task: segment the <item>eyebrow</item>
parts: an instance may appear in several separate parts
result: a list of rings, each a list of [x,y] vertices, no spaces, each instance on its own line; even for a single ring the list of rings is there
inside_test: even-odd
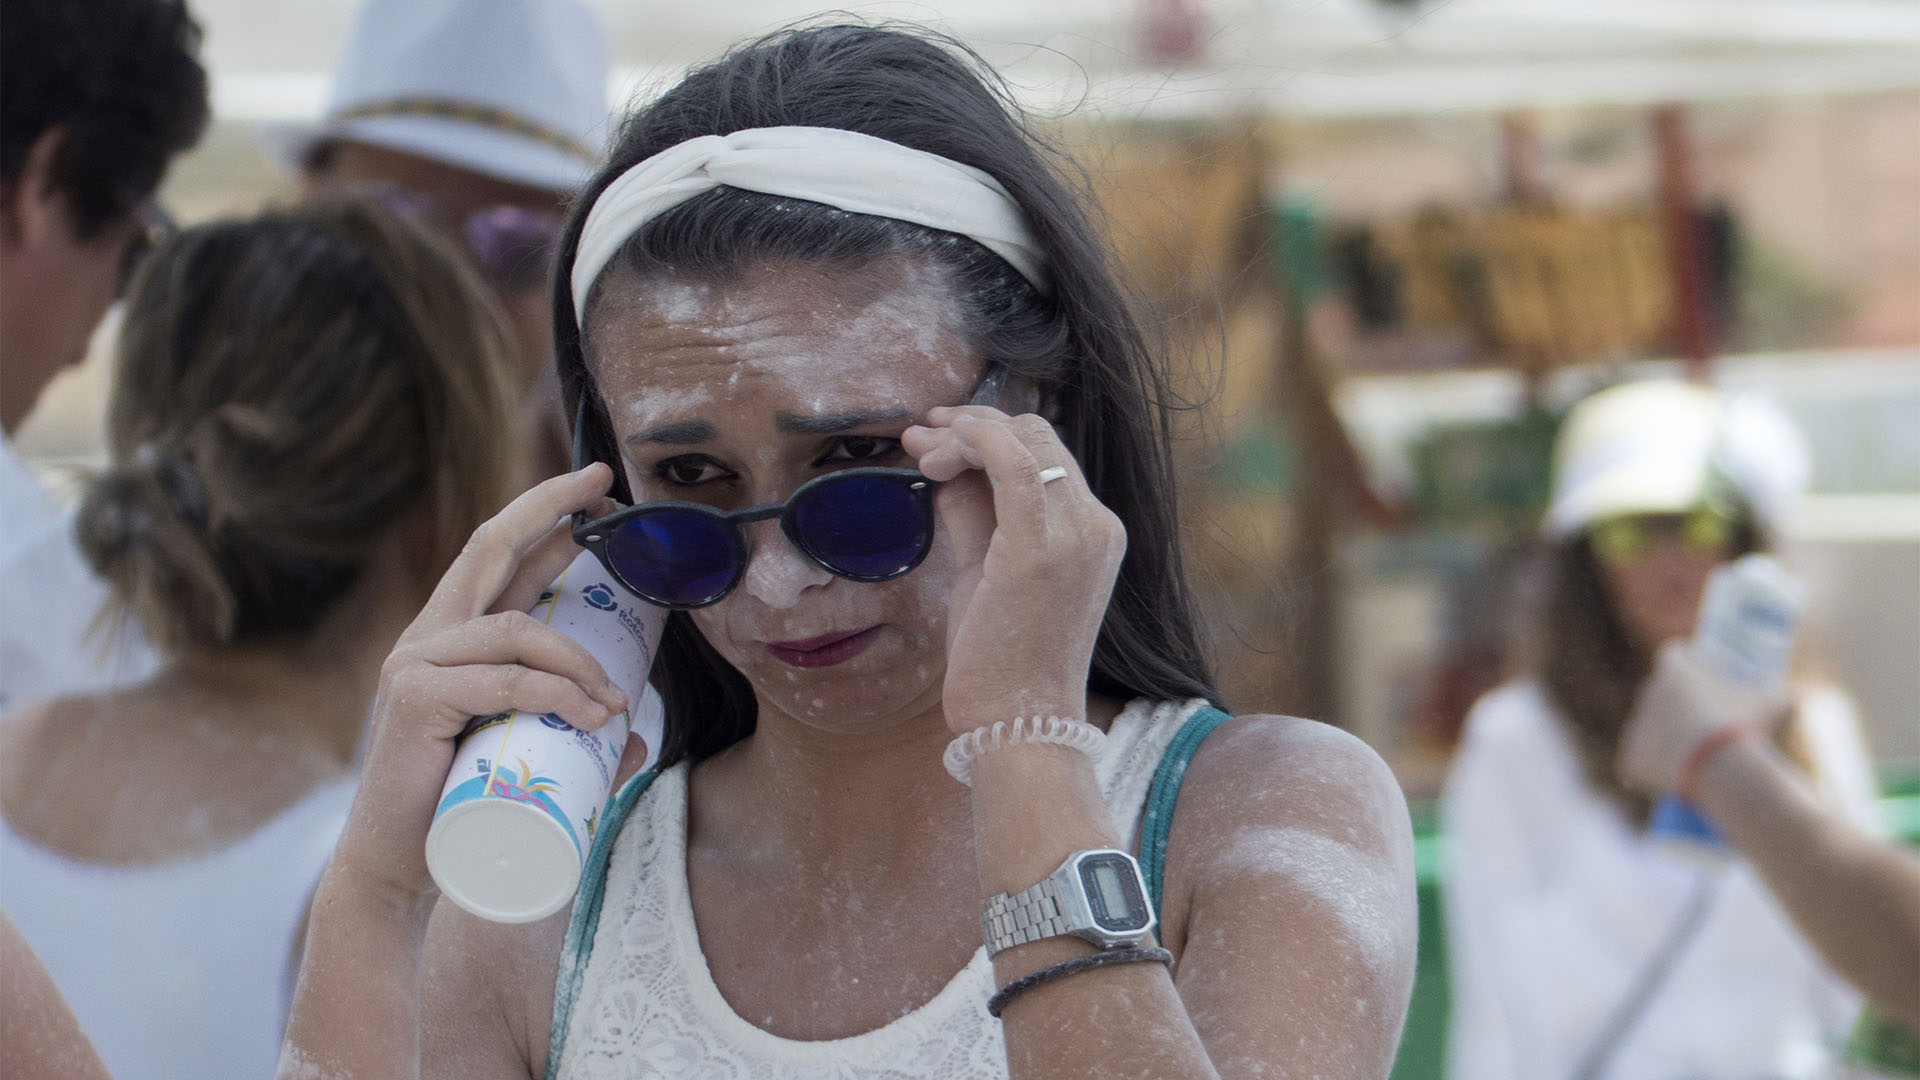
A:
[[[811,416],[782,413],[776,415],[776,428],[783,433],[810,435],[830,435],[869,425],[914,419],[914,413],[904,409],[893,409]]]
[[[776,415],[776,429],[783,433],[807,435],[824,435],[835,434],[869,425],[913,419],[914,414],[904,409],[881,410],[814,416],[781,413]],[[716,437],[715,425],[705,420],[687,420],[655,426],[630,435],[625,441],[629,446],[653,443],[672,445],[693,445],[709,441]]]
[[[716,435],[715,425],[703,420],[688,420],[661,425],[646,429],[629,436],[625,441],[627,445],[639,445],[647,443],[659,443],[673,445],[690,445],[711,441]]]

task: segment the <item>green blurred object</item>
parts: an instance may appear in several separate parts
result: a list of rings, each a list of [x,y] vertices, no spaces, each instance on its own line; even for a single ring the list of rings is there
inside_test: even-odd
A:
[[[1864,1011],[1850,1038],[1845,1057],[1848,1063],[1882,1075],[1920,1077],[1920,1032],[1879,1015],[1870,1004]],[[1920,758],[1885,763],[1880,770],[1881,787],[1888,797],[1882,800],[1883,818],[1890,834],[1901,838],[1908,844],[1920,847]]]
[[[1326,291],[1330,285],[1322,238],[1322,215],[1314,202],[1302,196],[1287,195],[1280,198],[1270,211],[1275,260],[1282,284],[1291,298],[1301,303],[1310,302]]]
[[[1887,796],[1892,798],[1911,797],[1920,798],[1920,758],[1904,758],[1883,763],[1879,769],[1880,790]]]
[[[1297,455],[1283,428],[1276,424],[1247,425],[1228,439],[1224,448],[1219,476],[1222,490],[1244,494],[1284,495],[1294,491],[1299,471]]]
[[[1920,1077],[1920,1037],[1912,1029],[1880,1016],[1870,1004],[1864,1011],[1850,1038],[1845,1057],[1848,1064],[1871,1070],[1880,1075]]]
[[[1441,891],[1443,848],[1436,803],[1426,802],[1410,805],[1415,837],[1419,937],[1414,988],[1399,1050],[1389,1080],[1443,1080],[1446,1074],[1446,1040],[1450,1014],[1450,997]]]
[[[1406,1023],[1391,1080],[1443,1080],[1446,1076],[1446,1042],[1450,1011],[1450,991],[1441,889],[1445,866],[1445,839],[1440,830],[1437,802],[1413,802],[1409,808],[1414,830],[1419,936],[1415,981]],[[1870,1009],[1865,1012],[1849,1043],[1847,1061],[1892,1076],[1920,1076],[1920,1034],[1880,1017]],[[1920,848],[1920,758],[1883,763],[1879,770],[1882,790],[1888,793],[1880,803],[1889,834]]]
[[[1559,419],[1541,411],[1509,419],[1443,426],[1428,433],[1412,447],[1416,498],[1423,521],[1433,524],[1478,528],[1502,534],[1530,529],[1547,505],[1551,479],[1551,452]]]

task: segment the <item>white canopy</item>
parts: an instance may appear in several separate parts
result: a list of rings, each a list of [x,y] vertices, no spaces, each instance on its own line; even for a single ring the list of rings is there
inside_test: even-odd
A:
[[[858,15],[926,22],[965,39],[1001,68],[1043,111],[1077,108],[1103,117],[1216,115],[1248,112],[1308,116],[1415,115],[1475,110],[1854,93],[1920,87],[1920,4],[1909,0],[1430,0],[1410,4],[1365,0],[1197,0],[1204,44],[1196,61],[1161,71],[1142,61],[1135,26],[1140,0],[951,0],[909,2],[839,4]],[[319,113],[330,65],[357,0],[194,0],[207,31],[219,116],[238,120],[301,119]],[[616,101],[665,81],[738,40],[809,17],[821,9],[803,0],[730,0],[706,4],[592,0],[608,26],[617,57]]]

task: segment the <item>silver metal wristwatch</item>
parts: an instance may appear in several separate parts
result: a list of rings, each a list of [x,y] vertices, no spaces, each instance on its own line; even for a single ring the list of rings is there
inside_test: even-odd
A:
[[[1112,849],[1091,849],[1072,853],[1053,874],[1018,894],[1001,893],[989,900],[982,915],[982,931],[989,956],[1021,944],[1055,936],[1074,935],[1105,949],[1138,944],[1158,923],[1148,902],[1143,878],[1136,860],[1126,852]]]

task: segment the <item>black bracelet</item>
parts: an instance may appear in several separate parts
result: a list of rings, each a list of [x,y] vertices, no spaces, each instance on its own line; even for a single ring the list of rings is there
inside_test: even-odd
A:
[[[1170,951],[1160,947],[1134,947],[1098,952],[1074,958],[1039,970],[1010,982],[991,997],[987,1004],[988,1013],[995,1018],[999,1018],[1009,1002],[1022,993],[1044,983],[1105,965],[1144,962],[1157,962],[1171,967],[1174,958]]]

